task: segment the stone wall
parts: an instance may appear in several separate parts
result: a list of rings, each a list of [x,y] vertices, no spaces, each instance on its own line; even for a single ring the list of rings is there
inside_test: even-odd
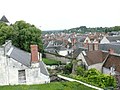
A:
[[[49,53],[45,53],[46,58],[55,60],[60,61],[62,62],[60,63],[67,63],[71,61],[73,59],[63,56],[57,55]]]

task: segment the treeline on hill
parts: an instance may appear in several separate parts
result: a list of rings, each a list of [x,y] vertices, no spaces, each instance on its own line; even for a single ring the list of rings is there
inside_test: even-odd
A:
[[[37,44],[38,46],[39,51],[43,50],[42,42],[41,37],[41,30],[35,27],[35,26],[28,23],[25,23],[27,22],[20,20],[22,21],[16,21],[14,24],[8,25],[6,23],[2,22],[0,22],[0,45],[4,44],[6,40],[12,40],[13,45],[14,45],[19,48],[26,51],[30,52],[30,45],[33,44]]]
[[[66,30],[64,30],[64,32],[69,33],[74,33],[72,32],[80,33],[93,32],[106,32],[104,33],[115,31],[120,31],[120,26],[108,27],[101,27],[89,28],[91,27],[87,28],[86,26],[81,26],[79,27],[73,28]]]
[[[108,27],[95,27],[93,28],[89,27],[89,28],[85,26],[82,26],[78,27],[69,29],[59,30],[43,31],[42,32],[43,34],[47,34],[58,33],[64,32],[65,33],[75,33],[73,32],[79,33],[83,33],[83,34],[87,32],[106,32],[104,33],[115,31],[120,31],[120,26]]]

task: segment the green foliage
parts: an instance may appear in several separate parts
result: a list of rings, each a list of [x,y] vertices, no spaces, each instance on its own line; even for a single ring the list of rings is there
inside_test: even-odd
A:
[[[63,73],[66,74],[70,74],[72,72],[72,68],[73,64],[71,63],[67,64],[64,68]]]
[[[68,76],[75,79],[82,81],[86,83],[90,83],[89,84],[97,86],[102,88],[111,87],[116,87],[116,80],[113,76],[107,75],[101,73],[97,70],[93,68],[89,70],[85,71],[84,70],[83,68],[79,66],[76,71],[77,73],[77,75],[72,75],[74,74],[70,75],[72,74],[68,75],[66,76]]]
[[[85,72],[85,69],[79,66],[76,68],[76,74],[82,76],[84,76]]]
[[[85,77],[87,77],[95,75],[100,75],[101,73],[97,70],[94,68],[90,69],[89,70],[85,72]]]
[[[15,44],[15,46],[20,48],[26,51],[29,51],[30,53],[30,45],[33,44],[37,44],[38,46],[39,51],[41,51],[42,53],[43,49],[41,37],[41,30],[40,30],[33,25],[30,24],[25,22],[26,21],[16,21],[14,24],[9,26],[3,22],[0,22],[0,45],[4,44],[5,40],[11,39],[13,43],[14,46]]]
[[[4,44],[5,42],[5,40],[12,39],[13,35],[13,27],[11,26],[7,26],[6,24],[2,23],[0,23],[0,45]]]
[[[45,58],[43,58],[43,62],[47,65],[60,65],[61,63],[61,61],[54,60]]]
[[[26,21],[17,21],[17,23],[16,21],[14,25],[13,23],[14,33],[14,38],[12,40],[14,45],[21,48],[22,49],[30,52],[30,45],[33,44],[37,44],[40,52],[40,50],[44,50],[43,49],[41,38],[41,30],[40,30],[34,26],[29,24],[29,23],[24,22]]]
[[[53,82],[48,84],[34,85],[23,85],[9,86],[0,86],[0,90],[96,90],[91,88],[90,88],[83,85],[79,83],[75,82]]]

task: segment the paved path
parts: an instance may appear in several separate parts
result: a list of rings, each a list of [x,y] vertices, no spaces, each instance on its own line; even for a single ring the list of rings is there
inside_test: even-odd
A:
[[[70,78],[60,75],[57,75],[58,77],[69,81],[75,81],[89,87],[99,90],[104,90],[104,89],[94,86],[91,85],[86,83],[82,82],[81,81]]]

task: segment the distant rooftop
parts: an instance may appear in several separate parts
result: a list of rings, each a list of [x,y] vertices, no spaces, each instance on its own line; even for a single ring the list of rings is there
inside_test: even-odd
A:
[[[8,19],[5,17],[5,16],[4,14],[0,20],[0,22],[4,22],[9,23]]]

